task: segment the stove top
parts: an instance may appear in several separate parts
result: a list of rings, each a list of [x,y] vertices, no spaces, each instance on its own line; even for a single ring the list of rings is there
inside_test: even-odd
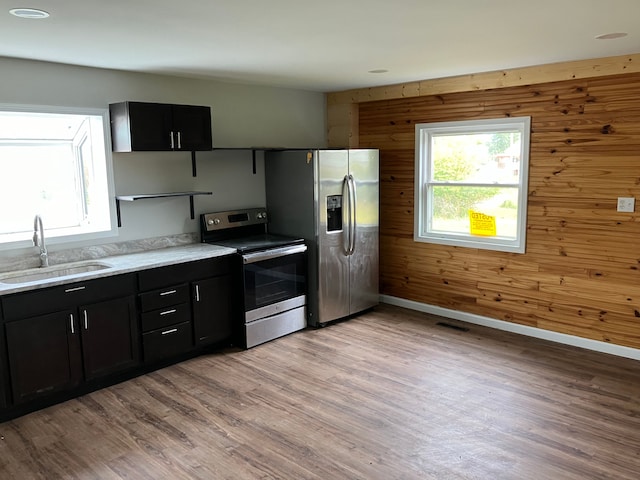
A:
[[[214,243],[219,245],[237,249],[239,253],[246,253],[292,245],[303,244],[305,239],[303,239],[265,233],[253,235],[219,240],[212,240],[207,243]]]
[[[267,212],[263,207],[230,211],[209,213],[200,215],[201,238],[202,242],[235,248],[240,253],[245,253],[271,249],[291,245],[304,244],[304,239],[272,234],[267,233]]]

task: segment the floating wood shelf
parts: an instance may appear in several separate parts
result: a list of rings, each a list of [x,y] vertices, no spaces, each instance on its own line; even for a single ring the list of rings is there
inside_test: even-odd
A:
[[[194,220],[195,216],[193,197],[197,195],[212,195],[212,192],[198,191],[188,191],[184,192],[172,192],[162,193],[146,194],[120,195],[116,196],[116,204],[118,227],[121,227],[120,201],[135,201],[139,200],[172,197],[181,197],[188,196],[190,200],[190,218]]]

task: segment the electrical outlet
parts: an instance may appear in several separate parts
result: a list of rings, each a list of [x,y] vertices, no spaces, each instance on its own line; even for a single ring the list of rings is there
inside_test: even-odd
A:
[[[635,209],[635,197],[618,197],[617,206],[617,212],[628,212],[632,213]]]

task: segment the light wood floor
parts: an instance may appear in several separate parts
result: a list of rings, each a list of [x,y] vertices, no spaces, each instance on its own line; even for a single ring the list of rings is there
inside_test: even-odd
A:
[[[381,306],[371,313],[318,330],[306,330],[246,351],[231,351],[200,357],[0,425],[0,479],[363,479],[554,479],[640,479],[640,363],[474,326],[467,333],[436,325],[438,318],[390,306]]]

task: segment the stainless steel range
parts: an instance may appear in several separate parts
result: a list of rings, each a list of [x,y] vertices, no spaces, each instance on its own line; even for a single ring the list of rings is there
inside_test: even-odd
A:
[[[239,210],[209,213],[200,215],[201,238],[202,242],[226,246],[237,249],[237,289],[243,309],[237,321],[235,344],[249,348],[306,327],[307,283],[307,271],[306,246],[303,239],[299,238],[269,234],[267,230],[268,216],[264,207]]]

